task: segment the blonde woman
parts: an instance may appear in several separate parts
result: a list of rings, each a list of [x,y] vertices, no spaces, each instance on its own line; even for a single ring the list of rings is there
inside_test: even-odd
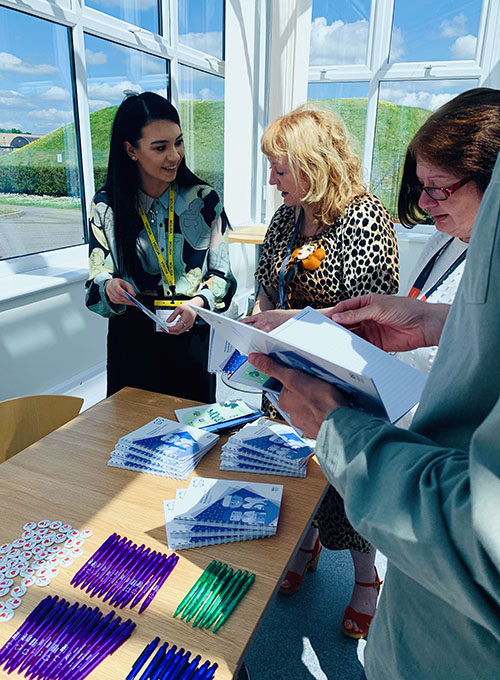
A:
[[[396,235],[390,216],[378,199],[366,191],[363,181],[361,160],[351,150],[348,135],[342,120],[332,112],[305,105],[271,123],[262,137],[262,151],[269,159],[271,170],[269,182],[281,192],[283,204],[275,213],[268,228],[255,277],[261,288],[253,313],[244,321],[268,332],[307,305],[323,309],[349,298],[370,293],[394,294],[398,292],[399,274]],[[299,591],[307,570],[315,568],[322,545],[330,549],[351,549],[355,568],[355,588],[342,625],[343,632],[352,637],[364,637],[374,612],[380,583],[374,567],[375,550],[349,525],[339,494],[330,486],[313,526],[308,533],[282,585],[281,592],[290,594]],[[263,405],[268,414],[275,415],[269,406]]]

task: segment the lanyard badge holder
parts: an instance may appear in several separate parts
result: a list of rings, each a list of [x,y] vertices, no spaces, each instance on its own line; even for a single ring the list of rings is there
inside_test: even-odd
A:
[[[175,308],[184,302],[184,300],[175,298],[175,277],[173,257],[174,212],[174,189],[170,185],[169,198],[168,237],[168,266],[161,252],[143,208],[139,204],[139,212],[145,228],[160,266],[163,287],[165,299],[154,299],[154,312],[156,317],[163,322],[169,318]],[[155,327],[157,332],[162,331],[158,322]]]

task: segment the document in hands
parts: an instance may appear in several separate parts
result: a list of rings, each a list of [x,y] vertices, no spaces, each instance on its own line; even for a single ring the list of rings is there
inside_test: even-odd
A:
[[[307,307],[283,324],[268,333],[208,310],[197,308],[198,314],[223,338],[245,355],[255,352],[265,354],[287,366],[302,370],[335,385],[345,393],[353,406],[394,422],[398,420],[418,402],[427,377],[424,373],[413,368],[337,324],[316,310]],[[267,380],[246,362],[233,375],[234,381],[246,374],[267,391],[275,396],[281,387],[273,379]]]

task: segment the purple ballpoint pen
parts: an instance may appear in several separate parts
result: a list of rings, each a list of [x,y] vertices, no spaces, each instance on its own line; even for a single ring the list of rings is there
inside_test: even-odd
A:
[[[114,612],[110,612],[107,616],[102,619],[94,628],[83,632],[82,638],[71,650],[71,654],[67,653],[65,659],[66,663],[64,668],[59,671],[56,677],[60,680],[67,678],[70,680],[77,675],[78,671],[85,665],[92,654],[96,649],[100,649],[106,641],[121,625],[121,617],[116,617],[113,621]]]
[[[129,619],[116,630],[114,635],[105,643],[103,647],[98,650],[88,662],[86,667],[81,669],[78,675],[72,675],[70,680],[82,680],[100,663],[109,655],[111,654],[129,638],[136,626],[134,622]]]
[[[29,635],[33,628],[37,625],[38,617],[44,617],[46,611],[50,609],[53,605],[53,598],[49,596],[41,601],[29,615],[24,622],[5,644],[0,650],[0,665],[20,646],[24,645],[23,641],[25,637]],[[55,599],[57,600],[57,595]]]
[[[91,571],[95,569],[100,562],[101,556],[110,550],[114,544],[122,540],[115,532],[107,538],[104,542],[90,557],[87,561],[75,575],[71,580],[70,584],[76,587],[88,576]]]
[[[101,611],[100,616],[91,618],[85,626],[78,627],[64,645],[61,646],[59,658],[53,662],[50,666],[51,677],[63,677],[73,670],[73,667],[86,655],[87,649],[91,641],[103,631],[109,629],[109,624],[115,613],[111,612],[103,618]]]
[[[80,628],[89,624],[96,616],[95,612],[85,606],[73,611],[74,605],[72,605],[59,620],[55,626],[51,622],[49,631],[45,635],[45,630],[40,637],[39,644],[34,655],[27,661],[29,668],[25,676],[34,678],[41,674],[44,678],[48,666],[57,664],[66,645],[74,633],[75,628]],[[23,671],[23,666],[20,666],[19,672]]]
[[[19,674],[28,666],[34,665],[37,661],[46,651],[47,647],[52,644],[56,631],[67,621],[69,602],[62,600],[54,604],[50,611],[50,619],[48,615],[46,620],[39,620],[37,627],[34,631],[28,646],[21,650],[19,655],[12,658],[8,666],[13,671],[17,666]]]
[[[107,601],[109,598],[109,604],[112,606],[116,606],[116,600],[119,600],[122,594],[124,588],[127,588],[131,578],[143,560],[147,560],[151,553],[151,548],[144,549],[145,545],[140,547],[133,556],[133,560],[128,561],[115,580],[108,588],[103,601]]]
[[[130,608],[133,609],[136,605],[148,591],[152,585],[156,582],[159,574],[162,570],[163,566],[170,558],[165,559],[165,555],[161,553],[158,553],[158,557],[154,564],[147,565],[147,574],[142,573],[141,576],[140,581],[134,591],[124,604],[128,604],[131,600]]]
[[[101,554],[98,559],[93,561],[93,566],[89,569],[82,580],[78,584],[81,589],[90,589],[94,584],[98,582],[107,575],[112,565],[121,558],[122,552],[127,545],[132,542],[125,538],[111,544],[106,551]]]
[[[156,553],[155,558],[151,560],[148,559],[136,576],[127,586],[116,605],[122,608],[130,603],[132,599],[137,597],[138,591],[142,591],[147,592],[151,586],[162,572],[165,556],[161,553]]]
[[[142,604],[138,612],[139,615],[143,613],[157,593],[174,568],[178,561],[179,557],[177,554],[170,565],[166,568],[164,573],[156,584],[152,589]]]
[[[111,559],[103,563],[103,568],[97,577],[92,581],[91,585],[87,587],[86,591],[91,596],[102,593],[115,579],[118,572],[119,575],[124,564],[125,564],[134,558],[136,545],[129,540]]]
[[[138,561],[134,565],[134,570],[130,571],[128,581],[118,594],[110,602],[113,606],[123,608],[132,598],[142,584],[145,575],[150,569],[155,566],[160,559],[159,553],[155,551],[148,554],[143,553]]]
[[[78,621],[87,620],[90,615],[88,611],[84,612],[82,616],[79,616],[79,611],[75,609],[75,604],[65,612],[63,617],[61,617],[55,626],[52,620],[44,630],[40,629],[38,632],[38,644],[34,651],[18,669],[19,673],[23,672],[24,667],[28,666],[26,673],[26,677],[45,677],[47,667],[55,662],[59,659],[61,646],[67,634],[69,622],[76,619]]]

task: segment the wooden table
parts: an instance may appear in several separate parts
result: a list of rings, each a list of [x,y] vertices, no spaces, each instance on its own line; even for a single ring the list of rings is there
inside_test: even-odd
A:
[[[255,225],[253,226],[245,226],[241,227],[235,226],[229,233],[228,238],[230,242],[249,244],[262,245],[267,229],[267,225]]]
[[[60,519],[78,529],[90,529],[95,533],[85,544],[83,557],[76,559],[71,567],[62,570],[48,587],[31,586],[16,614],[9,622],[0,624],[0,645],[4,644],[34,607],[49,594],[98,607],[106,614],[111,610],[106,603],[70,586],[70,579],[110,534],[114,532],[159,551],[170,553],[166,544],[162,500],[175,497],[175,489],[186,487],[188,482],[108,467],[106,463],[117,439],[158,416],[175,420],[174,409],[197,403],[149,392],[127,388],[88,410],[72,421],[2,464],[0,468],[0,543],[9,542],[20,536],[25,522]],[[175,569],[148,608],[141,616],[127,608],[120,610],[121,616],[135,621],[137,626],[131,638],[89,675],[92,680],[117,680],[125,678],[142,649],[157,635],[164,641],[186,648],[219,665],[215,680],[233,679],[296,548],[326,489],[326,481],[315,459],[310,460],[307,479],[266,475],[251,475],[219,470],[219,453],[224,437],[203,459],[193,474],[204,477],[212,477],[284,484],[284,490],[277,534],[270,538],[179,551],[180,559]],[[213,558],[233,566],[255,572],[255,583],[226,625],[217,633],[202,631],[172,617],[173,611]],[[14,677],[1,671],[0,677]]]

